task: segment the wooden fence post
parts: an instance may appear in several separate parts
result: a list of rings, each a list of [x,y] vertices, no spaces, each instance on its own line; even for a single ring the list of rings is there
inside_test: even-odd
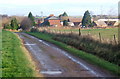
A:
[[[81,32],[79,27],[79,36],[81,36]]]
[[[101,43],[101,35],[99,31],[99,37]]]
[[[115,44],[117,44],[116,37],[114,33],[114,40]]]
[[[71,29],[71,33],[72,35],[72,31]]]
[[[89,37],[90,33],[88,30],[88,35]]]

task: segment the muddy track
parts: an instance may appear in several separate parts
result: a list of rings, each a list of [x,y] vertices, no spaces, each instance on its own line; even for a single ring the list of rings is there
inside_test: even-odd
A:
[[[109,73],[109,72],[89,63],[88,63],[81,59],[72,55],[65,51],[52,44],[45,41],[39,39],[27,34],[23,33],[16,33],[18,34],[20,38],[24,40],[24,44],[26,48],[27,48],[36,60],[38,63],[38,67],[41,69],[38,71],[46,77],[109,77],[114,76]]]

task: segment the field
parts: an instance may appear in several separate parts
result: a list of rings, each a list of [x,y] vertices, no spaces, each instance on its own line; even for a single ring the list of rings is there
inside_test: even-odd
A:
[[[119,76],[120,73],[118,69],[120,68],[120,67],[107,61],[106,61],[103,59],[91,54],[81,50],[75,49],[77,48],[71,47],[71,46],[61,42],[60,40],[60,42],[53,39],[54,37],[54,35],[52,34],[44,33],[38,32],[40,33],[36,32],[27,32],[27,33],[36,37],[44,40],[52,43],[69,52],[85,60],[98,66],[105,69],[110,71],[115,74],[118,74]]]
[[[118,28],[103,28],[99,29],[93,28],[95,29],[81,29],[80,31],[82,36],[83,35],[88,35],[92,37],[96,40],[100,40],[101,38],[101,42],[105,42],[109,43],[113,42],[114,43],[116,41],[118,41]],[[59,33],[72,33],[79,34],[79,28],[74,28],[70,27],[72,28],[68,27],[63,27],[59,28],[51,27],[42,27],[38,29],[41,30],[46,30],[50,32],[52,32],[56,33],[54,32]],[[100,37],[99,35],[100,32]],[[115,35],[115,40],[114,38]]]
[[[2,40],[2,46],[3,44],[2,49],[2,77],[33,77],[34,75],[34,71],[31,67],[31,63],[29,63],[29,60],[27,58],[25,53],[22,49],[20,41],[15,34],[11,33],[13,32],[5,31],[3,29],[2,33],[2,37],[3,35]]]

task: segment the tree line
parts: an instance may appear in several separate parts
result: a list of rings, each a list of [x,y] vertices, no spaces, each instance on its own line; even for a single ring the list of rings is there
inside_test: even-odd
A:
[[[10,22],[9,24],[4,24],[4,29],[8,29],[17,30],[20,28],[22,28],[24,30],[31,30],[29,29],[35,26],[35,17],[33,16],[31,12],[29,12],[28,17],[26,17],[19,23],[16,18],[13,18]],[[87,12],[86,10],[82,19],[82,27],[91,27],[95,26],[95,22],[90,19],[92,18],[89,11],[87,9]],[[66,12],[64,12],[64,13],[59,15],[60,20],[63,22],[63,26],[67,26],[70,24],[67,22],[70,22],[69,18]],[[50,25],[50,23],[46,23],[46,25]]]
[[[31,12],[28,14],[28,17],[24,17],[21,22],[18,22],[18,21],[15,17],[11,19],[11,21],[7,23],[4,24],[4,29],[8,29],[17,30],[21,28],[24,30],[28,30],[34,26],[35,26],[35,19]]]
[[[19,27],[19,25],[16,18],[13,18],[10,22],[10,24],[4,24],[4,29],[8,29],[17,30]]]
[[[87,9],[87,12],[86,10],[82,19],[82,27],[93,27],[97,24],[95,22],[90,19],[92,18],[90,13]],[[59,15],[60,20],[63,21],[63,26],[68,26],[69,25],[68,22],[70,22],[68,16],[66,12],[62,13],[64,14]]]

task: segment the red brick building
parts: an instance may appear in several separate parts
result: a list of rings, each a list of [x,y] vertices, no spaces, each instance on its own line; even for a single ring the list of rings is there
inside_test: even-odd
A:
[[[61,26],[60,19],[54,16],[55,15],[50,15],[49,17],[45,18],[45,21],[48,21],[50,24],[50,26]]]
[[[51,26],[61,26],[60,21],[59,19],[49,19],[48,22],[49,22]]]

